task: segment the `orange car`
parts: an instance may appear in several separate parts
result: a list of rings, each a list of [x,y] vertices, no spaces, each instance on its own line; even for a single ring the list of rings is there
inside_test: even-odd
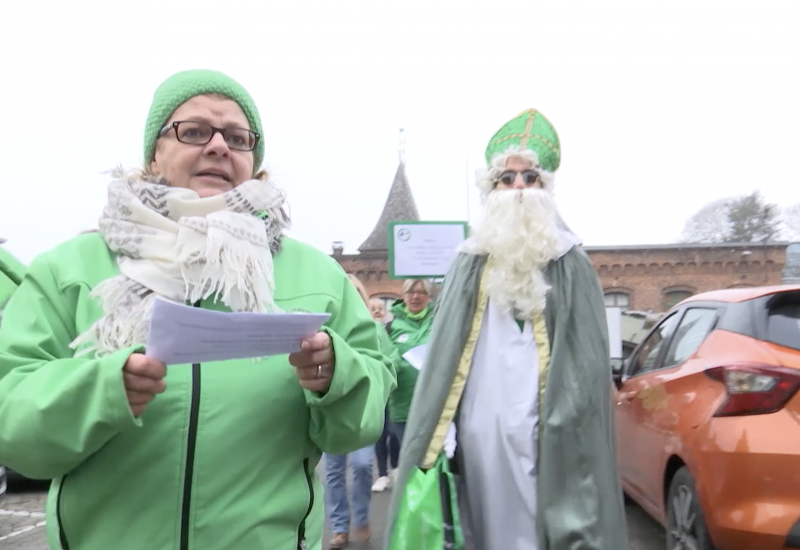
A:
[[[788,286],[722,290],[697,295],[674,307],[640,344],[619,372],[615,372],[615,415],[618,445],[618,467],[625,493],[665,526],[669,550],[768,550],[800,547],[800,335],[800,286]]]

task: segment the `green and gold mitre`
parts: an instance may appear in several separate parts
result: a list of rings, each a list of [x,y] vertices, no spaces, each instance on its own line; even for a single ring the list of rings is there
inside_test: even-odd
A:
[[[538,155],[540,167],[549,172],[555,172],[560,164],[560,143],[558,135],[554,127],[541,113],[534,109],[528,109],[518,115],[502,126],[491,139],[486,149],[485,156],[487,164],[491,163],[491,158],[498,154],[502,154],[511,146],[517,146],[534,151]]]

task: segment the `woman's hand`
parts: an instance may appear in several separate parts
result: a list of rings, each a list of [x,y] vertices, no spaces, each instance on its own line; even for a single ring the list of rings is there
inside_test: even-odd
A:
[[[304,340],[301,345],[301,351],[289,354],[289,362],[293,367],[302,387],[307,390],[322,393],[328,392],[335,369],[335,360],[330,336],[324,332],[320,332]]]
[[[166,389],[164,378],[166,374],[166,367],[162,362],[139,353],[134,353],[128,358],[123,369],[123,379],[129,404],[134,416],[140,416],[157,394],[163,393]]]

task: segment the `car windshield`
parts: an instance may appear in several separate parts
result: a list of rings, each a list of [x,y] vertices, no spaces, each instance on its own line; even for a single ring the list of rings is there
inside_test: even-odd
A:
[[[800,350],[800,301],[793,303],[784,303],[770,309],[769,313],[768,328],[768,340],[773,343],[793,349]]]

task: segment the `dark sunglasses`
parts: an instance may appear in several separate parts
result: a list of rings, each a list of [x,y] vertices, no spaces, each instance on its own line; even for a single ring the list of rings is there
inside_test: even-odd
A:
[[[498,179],[498,182],[502,182],[504,185],[511,186],[516,181],[517,175],[521,175],[523,180],[526,185],[532,185],[538,180],[540,175],[537,171],[533,170],[513,171],[509,170],[502,173]]]

